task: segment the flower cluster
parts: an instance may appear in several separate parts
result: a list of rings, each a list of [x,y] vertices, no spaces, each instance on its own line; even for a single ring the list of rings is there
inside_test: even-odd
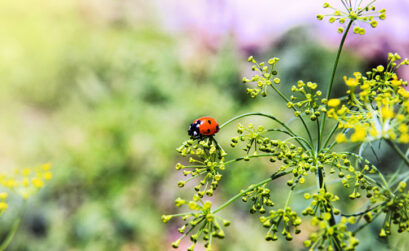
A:
[[[365,29],[359,26],[355,21],[358,21],[370,24],[371,28],[376,28],[378,24],[376,19],[380,20],[384,20],[386,17],[385,12],[385,8],[377,11],[375,6],[372,4],[376,1],[372,1],[367,3],[361,0],[358,4],[358,0],[352,1],[340,0],[344,8],[343,9],[339,9],[333,6],[328,3],[324,3],[323,7],[330,9],[333,11],[331,14],[324,15],[320,14],[316,16],[318,20],[323,20],[325,16],[330,18],[327,20],[331,23],[337,22],[342,26],[338,28],[339,33],[344,33],[344,28],[342,25],[348,20],[351,22],[355,22],[354,33],[364,35],[365,33]]]
[[[8,204],[6,203],[6,199],[8,196],[9,195],[5,192],[1,192],[0,195],[0,215],[4,213],[8,207]]]
[[[263,126],[254,127],[254,125],[250,123],[247,127],[245,127],[239,123],[237,131],[240,136],[232,138],[231,143],[231,147],[236,147],[239,141],[246,142],[248,142],[243,150],[246,151],[248,155],[253,146],[254,148],[254,155],[257,155],[257,150],[266,151],[267,147],[267,146],[270,142],[269,138],[264,137],[263,135],[266,131]]]
[[[347,224],[355,224],[356,220],[354,217],[346,218],[347,217],[342,217],[339,223],[330,226],[329,222],[332,217],[330,213],[326,213],[321,217],[314,216],[312,220],[312,225],[320,228],[317,232],[311,233],[308,239],[304,241],[304,245],[309,248],[310,251],[315,250],[351,250],[355,250],[356,246],[359,245],[359,241],[356,239],[351,231],[348,231]]]
[[[263,225],[265,227],[269,229],[265,238],[268,241],[272,240],[273,241],[277,240],[278,238],[276,234],[278,231],[278,227],[283,223],[283,229],[281,233],[288,241],[292,240],[291,229],[293,226],[295,229],[295,234],[298,234],[302,231],[298,227],[302,221],[300,217],[298,217],[297,213],[289,207],[284,208],[286,209],[272,210],[269,212],[269,216],[261,216],[260,221]]]
[[[257,63],[255,59],[252,56],[248,58],[248,61],[253,63],[252,70],[257,72],[251,79],[243,78],[243,83],[247,83],[252,82],[256,83],[256,88],[247,88],[247,92],[253,99],[260,94],[264,97],[267,96],[267,86],[272,86],[275,90],[274,84],[280,84],[280,79],[276,77],[277,73],[275,67],[279,60],[279,58],[272,58],[267,61],[267,66],[265,62]]]
[[[302,214],[305,215],[309,215],[313,216],[317,214],[317,213],[321,216],[325,214],[326,216],[330,215],[333,218],[332,213],[336,215],[337,215],[341,212],[337,209],[333,208],[332,203],[339,200],[339,197],[327,191],[323,188],[321,188],[318,192],[311,195],[309,193],[305,193],[303,197],[307,200],[313,199],[309,206],[305,209],[303,210]],[[330,220],[331,218],[327,219]]]
[[[213,213],[211,209],[212,203],[209,201],[203,202],[200,198],[196,197],[193,200],[188,202],[179,198],[175,202],[176,206],[181,206],[187,204],[189,208],[192,212],[178,214],[176,215],[163,215],[161,220],[165,223],[172,219],[173,217],[177,216],[182,217],[183,221],[188,221],[181,227],[177,230],[183,235],[181,237],[172,243],[172,247],[178,248],[181,240],[189,234],[190,234],[190,238],[193,243],[187,250],[189,251],[193,251],[196,243],[198,240],[202,239],[206,242],[205,247],[209,250],[211,249],[212,241],[213,237],[222,239],[225,235],[222,226],[226,227],[230,225],[230,222],[221,218]],[[197,231],[193,235],[192,231],[196,229]]]
[[[0,184],[4,187],[16,192],[20,195],[25,199],[29,197],[46,184],[44,183],[48,181],[52,178],[52,174],[50,171],[51,165],[48,163],[43,165],[32,168],[16,169],[13,174],[0,174]]]
[[[351,199],[353,199],[361,197],[359,190],[365,190],[367,198],[371,198],[374,194],[379,195],[379,187],[386,188],[377,182],[377,181],[370,177],[370,175],[375,174],[381,175],[374,165],[373,165],[366,159],[356,154],[352,153],[339,153],[333,152],[329,154],[323,154],[321,159],[322,163],[328,165],[330,168],[330,173],[338,172],[338,176],[341,180],[341,182],[345,188],[352,188],[353,190],[349,197]],[[351,160],[355,159],[356,166],[353,166]]]
[[[205,193],[208,196],[212,196],[214,191],[217,187],[218,183],[221,179],[222,175],[220,171],[225,169],[224,157],[227,155],[224,151],[213,138],[206,138],[202,140],[195,140],[191,139],[183,143],[177,150],[182,156],[190,155],[189,161],[193,165],[183,165],[179,162],[176,166],[176,170],[183,170],[184,177],[185,176],[191,175],[187,180],[182,180],[178,182],[178,187],[183,187],[189,181],[201,176],[203,177],[199,184],[194,187],[198,196],[203,197]]]
[[[253,204],[250,210],[250,213],[256,213],[258,210],[261,214],[265,214],[266,210],[264,206],[273,207],[274,205],[270,197],[270,189],[266,188],[266,183],[265,185],[251,189],[254,185],[250,186],[251,190],[243,194],[242,199],[243,202],[247,202],[250,199]]]
[[[409,92],[405,90],[406,82],[398,78],[394,71],[402,65],[409,65],[409,60],[405,59],[398,64],[395,61],[401,58],[396,54],[389,54],[390,61],[388,67],[379,66],[364,75],[358,72],[354,73],[354,78],[349,78],[345,77],[345,82],[349,89],[347,92],[348,98],[346,104],[341,104],[340,99],[332,99],[328,101],[328,117],[335,119],[339,122],[339,127],[344,129],[343,133],[338,134],[336,138],[338,143],[346,141],[356,142],[371,141],[383,138],[401,143],[409,143],[409,128],[407,124],[409,121]],[[345,134],[345,132],[353,130],[349,138]]]
[[[384,213],[385,215],[384,225],[380,231],[379,236],[384,237],[391,234],[391,229],[392,225],[396,225],[398,227],[396,232],[400,233],[409,230],[409,209],[406,207],[409,203],[409,192],[405,189],[407,185],[405,182],[400,182],[397,188],[398,191],[393,198],[385,202],[382,207],[378,210],[373,210],[376,215],[378,211]]]
[[[322,94],[321,90],[316,90],[318,85],[315,83],[309,82],[305,83],[301,80],[297,82],[297,86],[293,85],[291,89],[294,94],[290,98],[291,101],[287,103],[287,108],[292,108],[296,107],[295,116],[299,116],[303,113],[309,116],[312,121],[316,120],[320,115],[321,112],[326,112],[326,107],[322,104],[326,102],[326,99],[321,100],[320,98]]]
[[[266,130],[260,126],[256,128],[250,123],[247,128],[241,125],[238,126],[238,132],[241,135],[232,139],[232,146],[235,147],[239,140],[245,142],[246,146],[244,149],[248,154],[243,158],[246,162],[255,157],[270,157],[270,162],[282,161],[282,164],[279,171],[291,171],[293,175],[292,179],[288,180],[287,185],[292,186],[298,183],[304,184],[308,171],[315,172],[316,168],[313,162],[313,158],[309,154],[304,152],[303,148],[295,145],[286,141],[271,139],[262,135],[268,132],[280,130],[276,129]],[[249,155],[249,151],[253,145],[255,150],[252,155]],[[257,150],[264,153],[258,154]]]

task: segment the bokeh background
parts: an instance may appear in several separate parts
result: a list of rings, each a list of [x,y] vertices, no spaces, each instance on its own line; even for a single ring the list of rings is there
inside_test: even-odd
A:
[[[161,215],[178,211],[172,201],[178,196],[189,196],[192,191],[187,188],[180,191],[175,184],[183,177],[173,168],[180,159],[174,150],[187,138],[186,129],[197,116],[210,115],[222,123],[235,115],[250,111],[261,111],[271,113],[285,120],[289,117],[283,103],[273,97],[251,100],[246,94],[241,78],[250,74],[247,56],[252,55],[261,60],[276,56],[281,58],[278,69],[284,89],[301,79],[325,85],[328,81],[340,35],[336,32],[336,26],[315,20],[316,14],[323,13],[322,1],[272,0],[154,0],[58,0],[0,0],[0,165],[2,172],[51,161],[54,179],[38,194],[27,201],[22,214],[22,223],[8,250],[171,250],[170,243],[178,237],[176,220],[164,225],[160,220]],[[409,58],[409,0],[380,0],[378,5],[387,9],[388,18],[373,31],[368,27],[366,36],[351,35],[346,45],[347,49],[341,60],[335,95],[343,93],[342,74],[348,75],[385,62],[387,52],[397,52]],[[256,218],[248,215],[248,205],[238,202],[223,213],[234,223],[227,230],[226,239],[215,243],[216,250],[294,250],[302,247],[302,237],[289,243],[285,241],[273,243],[264,242],[265,231]],[[221,203],[244,187],[269,175],[273,169],[264,162],[253,161],[251,165],[238,165],[227,171],[214,199],[216,203]],[[376,226],[361,235],[360,250],[369,250],[374,244],[381,250],[390,248],[392,244],[376,240]],[[20,205],[16,202],[0,220],[0,239],[6,235]],[[235,125],[229,125],[216,137],[229,152],[229,138],[234,135]],[[276,191],[283,185],[281,181],[272,186],[273,200],[280,201],[286,196]],[[402,71],[400,76],[409,78],[409,71]],[[263,119],[252,123],[267,123]],[[231,156],[240,154],[236,149]],[[397,244],[404,235],[396,238]]]

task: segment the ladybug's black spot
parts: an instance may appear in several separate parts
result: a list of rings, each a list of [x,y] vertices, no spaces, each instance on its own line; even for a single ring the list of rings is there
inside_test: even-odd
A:
[[[211,120],[208,120],[208,123],[211,124]]]
[[[220,131],[219,130],[219,125],[217,125],[216,128],[216,132]]]
[[[210,133],[210,129],[207,129],[207,132]]]

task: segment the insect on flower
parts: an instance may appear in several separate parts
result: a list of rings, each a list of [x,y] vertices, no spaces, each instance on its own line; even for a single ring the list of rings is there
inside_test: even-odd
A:
[[[188,135],[192,137],[193,138],[201,138],[207,136],[211,136],[215,134],[219,131],[219,126],[217,122],[214,118],[208,117],[203,117],[196,119],[190,126],[188,130]]]

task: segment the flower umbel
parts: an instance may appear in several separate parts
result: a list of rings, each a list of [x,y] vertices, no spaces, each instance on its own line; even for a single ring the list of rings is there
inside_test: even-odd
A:
[[[50,170],[51,166],[49,163],[31,168],[15,169],[13,174],[0,174],[0,184],[4,187],[14,191],[25,199],[26,199],[32,195],[37,191],[44,186],[46,182],[52,178],[52,174]]]
[[[272,58],[268,60],[267,64],[264,62],[258,63],[252,56],[248,58],[249,62],[253,63],[252,70],[256,72],[256,73],[251,79],[243,78],[243,83],[248,83],[252,82],[256,83],[256,88],[247,88],[247,92],[253,99],[260,94],[264,97],[267,96],[267,86],[271,86],[275,89],[277,88],[273,85],[277,85],[281,82],[279,78],[275,77],[278,73],[275,69],[275,67],[279,60],[279,58]]]
[[[409,129],[407,125],[409,121],[409,92],[403,87],[407,86],[407,82],[399,79],[395,72],[400,66],[409,64],[409,59],[404,59],[399,63],[395,62],[401,58],[396,54],[389,54],[390,61],[387,67],[379,66],[364,74],[356,72],[353,78],[349,78],[345,77],[345,82],[349,89],[347,92],[348,96],[347,102],[341,106],[340,105],[334,106],[328,110],[328,117],[335,119],[339,122],[339,127],[344,130],[336,137],[339,143],[346,141],[356,142],[371,141],[383,138],[401,143],[409,143]],[[349,139],[346,136],[347,131],[351,133]]]
[[[368,23],[373,28],[377,28],[377,20],[384,20],[386,17],[385,12],[385,8],[378,11],[374,5],[375,1],[349,0],[339,0],[342,4],[343,8],[338,8],[333,6],[326,2],[322,7],[330,9],[334,12],[324,15],[320,14],[316,16],[318,20],[322,20],[326,17],[328,17],[328,22],[333,23],[337,22],[342,25],[338,29],[338,33],[344,33],[344,28],[343,26],[348,20],[356,25],[353,29],[354,33],[364,35],[366,29],[359,26],[358,22]]]

